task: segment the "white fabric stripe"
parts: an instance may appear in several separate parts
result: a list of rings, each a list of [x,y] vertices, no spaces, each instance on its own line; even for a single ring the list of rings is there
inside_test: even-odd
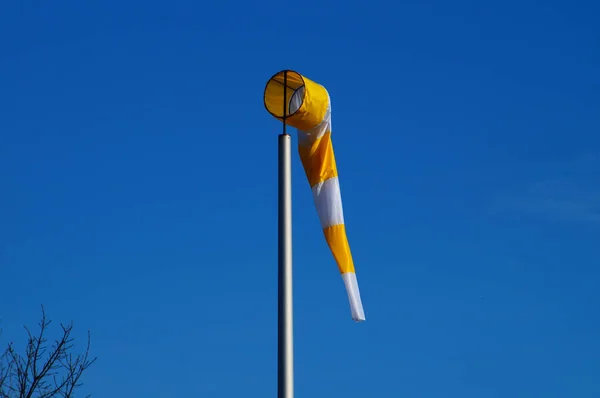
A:
[[[322,137],[326,133],[331,130],[331,104],[330,99],[328,94],[328,104],[325,115],[322,122],[318,125],[308,130],[298,130],[298,144],[301,146],[311,146],[313,142]]]
[[[342,205],[340,187],[338,177],[332,177],[313,186],[312,191],[315,204],[322,228],[326,228],[335,225],[344,224],[343,209]]]
[[[305,92],[305,86],[303,85],[295,91],[291,97],[289,107],[289,113],[293,115],[295,113],[296,113],[301,106],[304,98]]]
[[[347,273],[343,273],[342,276],[347,292],[349,301],[350,303],[352,319],[358,322],[366,320],[361,300],[360,293],[357,281],[356,274],[351,272]]]

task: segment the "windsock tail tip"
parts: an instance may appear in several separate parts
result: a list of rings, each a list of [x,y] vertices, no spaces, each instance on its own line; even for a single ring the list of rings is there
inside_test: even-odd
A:
[[[351,313],[353,321],[360,322],[365,321],[365,316],[357,281],[355,272],[342,273],[342,277],[346,288],[351,309]]]

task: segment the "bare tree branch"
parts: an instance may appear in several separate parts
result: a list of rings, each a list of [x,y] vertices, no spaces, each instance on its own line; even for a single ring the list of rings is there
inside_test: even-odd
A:
[[[11,342],[0,357],[0,398],[73,398],[77,388],[82,386],[81,378],[83,374],[98,358],[90,358],[90,347],[91,337],[89,332],[85,351],[81,354],[72,354],[74,338],[72,336],[73,324],[61,325],[62,333],[49,349],[46,333],[51,321],[47,319],[43,306],[42,307],[42,316],[38,324],[39,332],[34,335],[26,326],[27,342],[24,355],[19,354]]]

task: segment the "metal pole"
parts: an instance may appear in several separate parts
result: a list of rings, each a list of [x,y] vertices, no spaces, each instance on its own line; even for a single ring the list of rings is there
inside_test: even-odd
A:
[[[291,169],[291,137],[287,134],[285,121],[287,113],[287,72],[284,72],[284,101],[283,132],[278,138],[278,398],[294,398],[293,355],[293,313],[292,290],[292,222]]]

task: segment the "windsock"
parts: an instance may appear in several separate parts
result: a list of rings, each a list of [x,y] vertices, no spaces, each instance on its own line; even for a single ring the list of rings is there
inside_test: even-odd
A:
[[[314,202],[325,238],[336,262],[345,285],[350,305],[352,319],[358,322],[364,321],[365,317],[354,265],[345,227],[339,180],[331,137],[331,103],[328,91],[322,86],[294,71],[286,70],[275,74],[267,83],[264,94],[264,103],[268,112],[276,118],[297,129],[298,133],[298,151],[307,178],[313,193]]]

